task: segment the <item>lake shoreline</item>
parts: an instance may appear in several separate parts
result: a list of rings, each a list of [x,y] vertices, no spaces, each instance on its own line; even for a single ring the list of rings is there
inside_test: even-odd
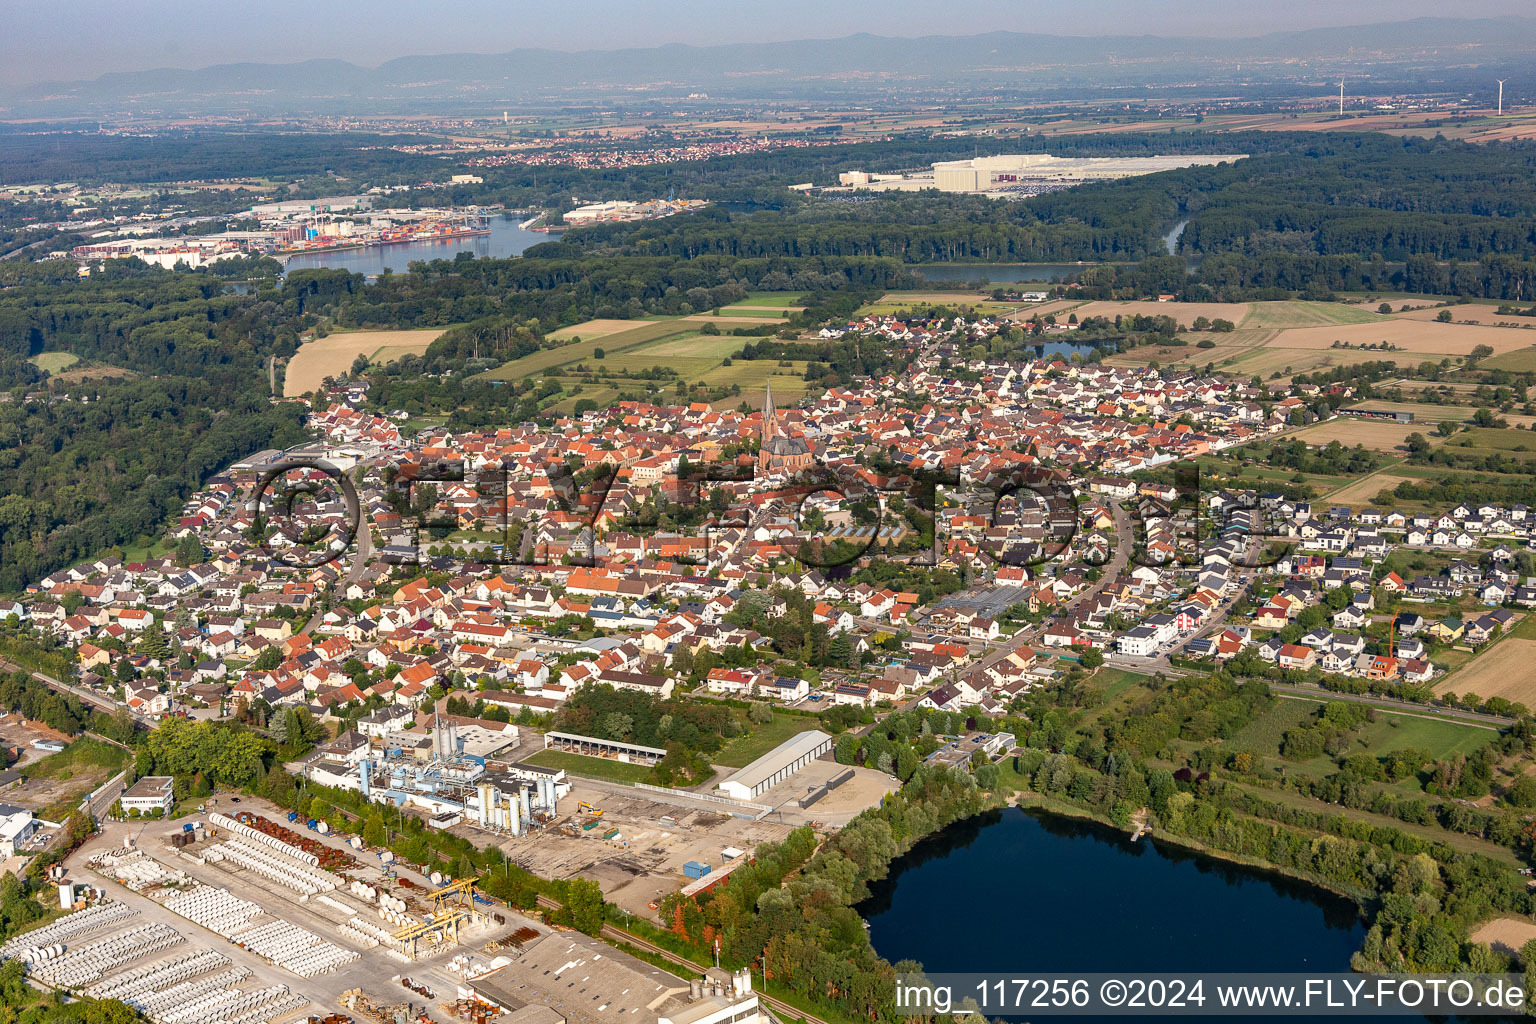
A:
[[[1154,830],[1144,835],[1143,840],[1155,840],[1184,851],[1232,864],[1265,872],[1303,883],[1353,903],[1363,916],[1363,903],[1368,894],[1361,892],[1350,892],[1315,876],[1280,866],[1264,860],[1249,858],[1204,845],[1198,841],[1167,832]],[[1066,804],[1034,792],[1021,793],[1016,792],[1004,806],[1014,806],[1026,811],[1034,810],[1058,817],[1092,822],[1119,831],[1125,831],[1108,819],[1070,804]]]

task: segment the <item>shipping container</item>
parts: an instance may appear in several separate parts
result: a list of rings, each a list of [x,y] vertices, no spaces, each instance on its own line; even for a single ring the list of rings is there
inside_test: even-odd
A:
[[[686,878],[697,879],[703,877],[711,872],[710,866],[697,861],[689,861],[684,866],[684,872]]]

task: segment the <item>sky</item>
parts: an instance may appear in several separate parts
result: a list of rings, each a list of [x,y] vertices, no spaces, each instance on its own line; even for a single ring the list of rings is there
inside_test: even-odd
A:
[[[929,0],[584,0],[556,4],[544,0],[162,0],[10,0],[0,35],[0,84],[93,79],[106,72],[168,67],[190,68],[245,61],[282,62],[333,57],[370,67],[397,56],[462,52],[495,53],[529,46],[562,50],[607,49],[675,43],[704,44],[834,38],[860,32],[889,36],[962,35],[998,30],[1074,35],[1127,34],[1227,36],[1453,15],[1465,18],[1533,14],[1532,0],[1287,0],[1258,4],[1218,0],[968,0],[955,4]]]

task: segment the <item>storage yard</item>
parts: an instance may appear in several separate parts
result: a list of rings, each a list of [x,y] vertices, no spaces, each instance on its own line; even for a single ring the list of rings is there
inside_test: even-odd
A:
[[[455,892],[433,901],[429,880],[412,883],[373,855],[330,838],[315,838],[261,815],[242,811],[237,817],[215,813],[169,822],[111,824],[70,858],[62,886],[85,906],[43,927],[18,936],[0,950],[0,958],[20,958],[35,981],[127,1001],[161,1024],[281,1024],[350,1010],[354,1020],[395,1019],[402,1009],[409,1019],[453,1020],[450,1003],[464,980],[509,962],[548,930],[514,913]]]
[[[580,876],[598,881],[606,899],[640,917],[657,920],[651,904],[690,881],[687,865],[692,861],[718,872],[729,862],[724,850],[751,851],[760,843],[779,840],[801,824],[839,828],[863,809],[877,804],[897,785],[891,777],[872,769],[846,767],[827,760],[813,760],[787,779],[767,790],[753,803],[775,808],[766,814],[739,801],[682,793],[674,795],[655,794],[619,784],[573,777],[571,794],[560,801],[560,822],[556,827],[498,843],[511,860],[542,877],[564,879]],[[829,789],[829,782],[851,770],[853,775]],[[799,803],[820,789],[824,793],[802,808]],[[461,833],[475,838],[473,829]]]
[[[510,860],[542,877],[564,879],[580,876],[598,881],[606,899],[643,918],[655,920],[656,913],[648,905],[683,885],[686,864],[692,860],[720,868],[724,848],[750,850],[760,843],[781,840],[794,827],[792,823],[736,817],[725,803],[688,807],[648,797],[644,791],[575,778],[571,795],[560,802],[565,821],[558,827],[499,843]],[[603,813],[598,815],[577,810],[584,803]],[[616,829],[614,838],[603,838]]]

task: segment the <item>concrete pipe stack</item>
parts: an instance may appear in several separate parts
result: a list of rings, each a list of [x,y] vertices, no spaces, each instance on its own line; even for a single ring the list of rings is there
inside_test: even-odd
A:
[[[105,901],[72,913],[40,928],[23,933],[0,947],[0,961],[21,958],[24,950],[45,948],[57,944],[67,945],[72,941],[123,923],[136,916],[138,912],[121,902]]]
[[[87,993],[95,998],[127,1001],[141,994],[163,989],[199,975],[230,966],[233,961],[217,951],[206,949],[116,974],[95,986]]]
[[[209,816],[211,822],[227,829],[233,834],[252,841],[260,846],[265,846],[282,855],[313,867],[319,867],[319,860],[315,855],[221,814],[215,813]]]
[[[33,973],[56,987],[75,989],[85,988],[114,972],[124,963],[159,952],[187,940],[178,932],[164,923],[151,922],[133,929],[69,951],[62,956],[34,966]]]
[[[235,896],[226,888],[205,885],[175,895],[163,902],[166,908],[228,939],[249,924],[250,920],[263,912],[258,905]]]

